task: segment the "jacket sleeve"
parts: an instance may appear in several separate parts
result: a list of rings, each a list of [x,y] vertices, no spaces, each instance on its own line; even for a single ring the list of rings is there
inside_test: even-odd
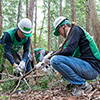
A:
[[[10,62],[12,64],[12,66],[15,62],[11,53],[11,38],[9,34],[10,33],[5,32],[4,37],[3,35],[3,40],[2,40],[4,47],[4,52],[6,57]]]
[[[81,29],[77,26],[74,26],[74,27],[70,35],[67,46],[65,46],[67,47],[63,49],[62,52],[61,51],[58,55],[68,56],[72,56],[74,52],[78,46],[81,35],[82,30],[79,30]]]

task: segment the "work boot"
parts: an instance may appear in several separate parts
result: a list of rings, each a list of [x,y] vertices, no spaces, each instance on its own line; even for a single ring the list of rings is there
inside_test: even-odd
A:
[[[75,87],[72,93],[72,96],[81,96],[82,95],[82,91],[83,89],[84,93],[89,93],[93,88],[89,83],[85,82],[85,84],[81,85],[77,85],[76,88]]]

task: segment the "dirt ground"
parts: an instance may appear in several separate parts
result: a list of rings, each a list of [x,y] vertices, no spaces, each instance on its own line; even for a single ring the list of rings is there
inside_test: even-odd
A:
[[[27,90],[22,93],[14,93],[12,94],[8,92],[2,93],[0,93],[0,100],[100,100],[100,82],[98,81],[94,82],[90,82],[91,86],[92,84],[93,89],[90,93],[86,94],[85,95],[83,91],[83,95],[78,97],[74,96],[71,95],[72,89],[72,88],[70,89],[66,88],[66,84],[65,84],[63,79],[63,82],[60,76],[60,79],[57,75],[55,78],[56,79],[54,79],[50,82],[48,83],[47,88],[38,89],[34,89],[32,88],[31,90],[29,89],[25,89]],[[35,85],[31,86],[33,85],[30,86],[33,87],[34,87],[36,85],[39,86],[40,83],[36,84],[35,82]],[[32,82],[32,80],[29,82],[33,84]],[[50,79],[49,77],[48,79]]]
[[[94,83],[96,82],[94,82],[89,83],[93,86],[93,90],[88,94],[84,94],[83,92],[83,95],[79,97],[71,96],[71,91],[69,90],[63,85],[62,84],[58,86],[54,86],[47,89],[41,90],[28,90],[23,93],[15,93],[11,95],[7,94],[3,95],[5,94],[1,94],[1,97],[4,97],[0,99],[1,100],[100,100],[100,83],[98,82]]]

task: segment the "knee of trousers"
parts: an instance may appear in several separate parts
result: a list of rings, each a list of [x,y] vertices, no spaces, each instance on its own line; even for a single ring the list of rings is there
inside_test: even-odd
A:
[[[52,66],[58,65],[60,62],[59,57],[60,56],[56,55],[51,58],[51,62],[50,62]]]

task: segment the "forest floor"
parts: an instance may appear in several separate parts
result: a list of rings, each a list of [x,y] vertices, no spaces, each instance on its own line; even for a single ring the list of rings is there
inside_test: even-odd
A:
[[[12,94],[9,90],[5,91],[1,91],[0,94],[0,100],[100,100],[100,82],[98,81],[93,81],[89,83],[93,86],[93,90],[90,93],[86,94],[84,94],[84,91],[82,96],[75,97],[77,96],[71,96],[71,93],[73,88],[68,89],[66,86],[68,82],[56,73],[57,74],[53,73],[49,74],[47,73],[43,73],[42,72],[41,77],[39,77],[35,83],[34,78],[33,79],[31,78],[29,82],[30,85],[32,89],[25,88],[23,93],[16,93],[16,92]]]

